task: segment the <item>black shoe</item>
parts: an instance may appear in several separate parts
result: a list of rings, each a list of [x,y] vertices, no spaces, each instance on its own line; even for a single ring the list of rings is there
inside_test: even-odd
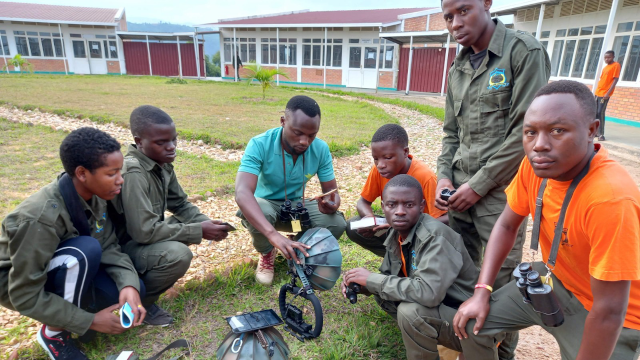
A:
[[[64,359],[67,360],[88,360],[85,354],[76,347],[71,338],[71,333],[67,331],[64,331],[52,337],[48,337],[45,333],[45,329],[46,325],[43,325],[37,336],[38,343],[44,348],[46,352],[52,360]]]
[[[160,307],[154,303],[153,305],[146,307],[147,313],[145,318],[143,322],[148,325],[156,326],[160,326],[162,327],[167,326],[173,323],[173,318],[170,314]]]
[[[89,329],[85,334],[78,337],[78,341],[83,344],[86,344],[91,342],[96,338],[97,334],[98,333],[94,330]]]

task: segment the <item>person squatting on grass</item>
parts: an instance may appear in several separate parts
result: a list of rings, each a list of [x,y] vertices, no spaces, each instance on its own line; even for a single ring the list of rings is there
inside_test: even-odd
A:
[[[578,184],[566,210],[566,216],[557,238],[559,248],[555,267],[550,265],[553,288],[564,315],[564,323],[557,327],[547,327],[530,304],[523,303],[523,296],[513,281],[493,294],[485,288],[477,288],[472,298],[461,305],[452,324],[463,345],[502,331],[512,331],[538,325],[553,335],[559,344],[562,359],[606,359],[625,360],[638,359],[640,352],[640,191],[625,169],[609,157],[606,149],[593,142],[600,122],[596,119],[596,107],[591,91],[583,84],[572,81],[558,81],[547,85],[538,91],[524,119],[523,141],[526,157],[521,163],[518,173],[506,191],[508,203],[491,233],[479,279],[480,284],[492,285],[515,240],[519,226],[530,213],[534,216],[534,232],[539,227],[539,242],[544,260],[550,259],[550,251],[565,198],[573,181],[585,171],[586,175]],[[547,272],[543,263],[534,263],[534,269],[544,276]],[[478,332],[482,335],[467,339],[467,335]],[[465,354],[467,360],[479,358]]]
[[[342,291],[346,298],[346,287],[352,283],[361,284],[361,293],[374,295],[376,301],[382,309],[397,320],[403,339],[408,359],[439,359],[437,344],[456,350],[475,354],[482,359],[497,359],[497,350],[492,338],[482,338],[488,344],[466,343],[471,347],[465,348],[456,337],[450,325],[458,306],[472,295],[479,271],[467,252],[461,236],[444,224],[423,212],[426,205],[423,188],[419,181],[409,175],[402,174],[394,177],[386,184],[382,197],[382,207],[386,218],[391,227],[385,242],[386,253],[379,270],[381,274],[374,274],[363,268],[358,268],[346,271],[343,278]]]
[[[45,324],[37,334],[37,339],[51,359],[88,359],[73,343],[71,333],[82,335],[91,330],[103,333],[118,334],[127,330],[121,326],[119,318],[111,312],[128,302],[135,314],[134,325],[139,325],[143,322],[146,312],[140,299],[145,297],[145,287],[129,257],[121,251],[112,221],[107,215],[107,202],[120,192],[123,181],[121,174],[123,159],[119,143],[108,134],[93,128],[81,128],[70,133],[60,145],[60,158],[66,172],[18,205],[3,221],[0,239],[0,305]]]
[[[130,256],[140,277],[145,283],[147,292],[141,301],[147,311],[146,324],[164,326],[171,324],[173,320],[172,316],[156,304],[159,297],[188,271],[193,254],[188,246],[201,243],[202,239],[219,241],[227,237],[229,229],[218,220],[212,220],[200,212],[198,208],[187,200],[187,195],[180,185],[172,164],[176,157],[177,134],[175,124],[169,115],[157,107],[146,105],[134,109],[130,117],[130,127],[135,143],[130,145],[124,159],[122,192],[111,201],[112,216],[123,252]],[[172,216],[165,218],[165,211],[171,212]]]
[[[379,226],[372,229],[363,229],[351,230],[351,223],[365,217],[375,217],[371,204],[378,198],[381,197],[383,189],[390,179],[400,174],[409,174],[420,181],[426,201],[424,212],[441,221],[447,221],[446,211],[436,208],[434,195],[437,184],[437,177],[426,164],[409,154],[408,139],[407,133],[402,126],[395,124],[385,124],[374,133],[371,143],[371,152],[374,162],[362,191],[356,206],[359,214],[348,220],[346,234],[355,243],[381,257],[385,257],[386,249],[384,245],[387,233],[376,236],[375,232],[389,228],[388,224]]]
[[[280,120],[281,127],[274,128],[252,138],[246,148],[236,177],[235,198],[239,208],[237,215],[252,236],[255,249],[261,254],[256,273],[256,279],[260,284],[271,285],[274,277],[274,262],[278,249],[286,259],[298,260],[293,249],[298,249],[306,256],[307,245],[301,244],[282,235],[277,231],[296,232],[299,238],[307,228],[294,229],[292,221],[281,222],[281,207],[286,200],[291,201],[293,209],[299,201],[307,208],[312,227],[326,227],[336,239],[340,238],[346,227],[344,216],[338,209],[340,205],[340,197],[337,191],[327,196],[304,201],[306,182],[317,174],[323,193],[337,188],[331,155],[327,143],[316,137],[320,127],[321,113],[319,105],[310,97],[299,95],[291,98],[286,106],[285,113]]]

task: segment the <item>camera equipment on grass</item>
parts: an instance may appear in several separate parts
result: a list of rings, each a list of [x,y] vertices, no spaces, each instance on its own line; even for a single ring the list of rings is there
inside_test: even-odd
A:
[[[311,246],[306,252],[310,255],[306,257],[296,248],[296,255],[302,263],[298,265],[291,260],[288,261],[289,267],[288,273],[291,277],[291,281],[281,287],[279,295],[279,306],[285,325],[285,330],[301,341],[318,337],[322,331],[323,323],[323,316],[321,304],[314,290],[320,291],[329,290],[334,286],[341,274],[342,255],[337,241],[328,229],[321,228],[312,228],[304,233],[298,242]],[[315,324],[309,324],[305,322],[303,310],[292,304],[297,296],[310,301],[313,307],[315,318]],[[287,302],[287,294],[293,294],[291,301]],[[300,279],[302,286],[298,286],[297,280]]]

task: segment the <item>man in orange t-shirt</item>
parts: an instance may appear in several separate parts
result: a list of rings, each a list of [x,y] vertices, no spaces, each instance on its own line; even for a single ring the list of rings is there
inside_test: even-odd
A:
[[[613,94],[621,73],[621,65],[617,62],[614,61],[615,53],[611,49],[604,54],[604,60],[607,65],[603,70],[595,93],[597,108],[596,119],[600,120],[600,125],[597,136],[601,142],[605,140],[604,134],[605,126],[605,114],[607,105],[610,98]]]
[[[515,178],[506,190],[508,204],[492,231],[485,253],[485,259],[473,297],[461,305],[452,323],[455,333],[466,342],[476,338],[466,338],[469,331],[483,336],[493,336],[501,331],[513,331],[539,324],[558,341],[562,359],[637,359],[640,354],[640,190],[623,167],[609,158],[606,149],[592,143],[600,123],[595,118],[596,108],[590,91],[585,85],[572,81],[560,81],[549,84],[539,90],[525,116],[523,143],[526,155]],[[526,216],[535,212],[538,193],[543,179],[548,179],[542,198],[539,239],[543,260],[547,261],[564,198],[571,183],[589,165],[588,172],[576,188],[566,212],[556,264],[551,273],[553,289],[564,315],[564,323],[557,327],[547,327],[530,304],[523,303],[523,297],[513,281],[491,295],[491,285],[515,240],[517,229]],[[544,276],[547,272],[543,263],[534,263],[534,268]],[[465,354],[467,360],[474,359],[473,354]],[[466,321],[477,318],[475,325]]]
[[[351,223],[365,217],[375,217],[371,204],[381,196],[385,185],[394,177],[399,174],[406,174],[418,179],[423,189],[426,202],[424,212],[443,222],[447,222],[446,212],[435,207],[435,197],[437,182],[437,177],[426,164],[414,158],[409,154],[408,135],[402,126],[395,124],[386,124],[379,128],[372,137],[371,150],[375,165],[372,168],[361,193],[361,197],[357,203],[358,215],[349,219],[346,234],[354,242],[366,249],[381,257],[385,257],[386,249],[384,245],[386,238],[384,230],[389,228],[389,225],[378,226],[373,229],[365,229],[351,230]]]

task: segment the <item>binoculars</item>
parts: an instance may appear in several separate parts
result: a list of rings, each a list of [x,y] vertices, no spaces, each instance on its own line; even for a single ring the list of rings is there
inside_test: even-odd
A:
[[[449,201],[450,197],[454,195],[456,193],[456,189],[452,190],[445,188],[444,190],[443,188],[440,194],[440,198],[445,201]]]
[[[355,283],[349,283],[346,290],[346,295],[352,305],[357,303],[357,294],[361,292],[361,288],[359,284]]]
[[[292,203],[290,200],[286,200],[280,207],[280,223],[288,223],[294,220],[299,220],[302,227],[310,228],[312,227],[311,222],[307,208],[305,208],[301,202],[298,202],[294,208],[292,207]]]
[[[540,275],[537,271],[533,270],[531,263],[523,262],[514,270],[513,274],[516,279],[516,285],[523,297],[523,301],[531,305],[536,312],[540,314],[542,322],[549,327],[557,327],[563,324],[564,319],[563,313],[557,298],[550,285],[543,283]]]

